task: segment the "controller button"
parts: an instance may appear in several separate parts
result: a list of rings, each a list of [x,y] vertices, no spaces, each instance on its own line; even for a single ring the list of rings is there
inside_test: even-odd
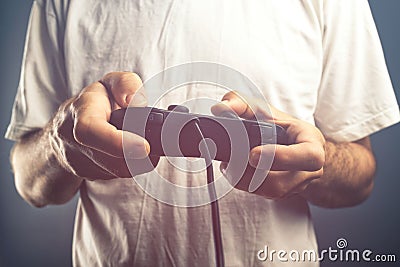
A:
[[[150,113],[148,117],[148,122],[151,123],[158,124],[162,124],[164,120],[164,117],[163,113],[155,112],[154,111]]]
[[[185,106],[181,105],[169,105],[168,108],[169,111],[173,111],[185,113],[189,113],[189,108]]]

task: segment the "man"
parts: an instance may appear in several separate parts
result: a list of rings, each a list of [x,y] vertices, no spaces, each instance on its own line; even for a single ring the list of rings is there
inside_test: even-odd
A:
[[[355,205],[363,201],[372,190],[375,164],[368,135],[399,121],[399,112],[367,1],[258,1],[250,4],[243,1],[220,1],[144,3],[137,1],[34,1],[29,27],[20,85],[7,138],[18,140],[11,155],[17,189],[23,198],[35,206],[66,203],[79,189],[80,193],[74,236],[74,265],[79,266],[107,265],[136,266],[212,266],[214,260],[209,207],[183,208],[164,204],[150,197],[130,179],[122,179],[149,172],[155,167],[144,163],[149,151],[149,144],[138,136],[117,130],[107,122],[114,107],[126,107],[135,94],[135,105],[145,105],[146,98],[137,93],[143,81],[168,67],[190,61],[206,61],[222,63],[238,70],[254,81],[271,104],[282,111],[272,109],[275,123],[286,127],[292,146],[277,146],[271,171],[267,172],[264,159],[269,153],[265,147],[253,148],[247,171],[235,189],[219,200],[226,266],[255,266],[265,264],[257,260],[257,251],[265,245],[276,250],[316,250],[316,243],[308,208],[307,201],[323,207],[341,207]],[[254,116],[238,93],[230,92],[222,97],[223,102],[212,109],[218,115],[228,107],[246,119]],[[253,193],[247,191],[253,167],[265,171],[266,181]],[[164,160],[152,159],[155,166],[171,176],[185,181],[190,175],[171,168]],[[134,174],[129,171],[123,156],[122,135],[135,163]],[[310,266],[317,263],[299,262],[298,265]],[[267,107],[259,106],[262,114]],[[166,102],[176,99],[166,97]],[[226,176],[235,175],[222,171]]]

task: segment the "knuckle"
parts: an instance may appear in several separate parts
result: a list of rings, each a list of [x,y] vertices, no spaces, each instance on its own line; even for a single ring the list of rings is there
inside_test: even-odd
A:
[[[274,199],[281,199],[285,194],[285,188],[282,183],[277,180],[273,179],[271,179],[265,189],[265,194],[267,198]]]
[[[235,94],[236,96],[235,91],[232,90],[232,91],[227,92],[223,97],[223,99],[228,98],[230,98],[234,96]]]
[[[319,170],[324,166],[325,162],[325,153],[322,149],[316,148],[314,148],[309,151],[308,159],[309,157],[309,168],[311,171],[315,171]]]
[[[290,156],[284,153],[280,153],[278,154],[274,154],[274,161],[278,162],[284,166],[288,169],[290,169],[290,163],[291,159]]]
[[[135,84],[139,82],[141,83],[141,80],[138,74],[130,72],[110,72],[103,76],[103,77],[99,82],[103,84],[106,87],[112,90],[120,89],[122,86],[122,88],[130,84],[135,83]]]
[[[70,107],[70,112],[75,116],[77,116],[87,105],[87,103],[89,99],[89,95],[90,93],[83,91],[71,102]]]
[[[118,72],[108,72],[108,73],[104,75],[102,79],[99,81],[107,83],[115,76],[118,75]]]
[[[123,152],[122,152],[124,147],[123,138],[122,136],[118,136],[118,135],[114,133],[118,131],[119,130],[114,129],[110,131],[109,131],[106,133],[107,137],[107,139],[111,147],[115,148],[122,153],[121,156],[123,156]]]
[[[115,85],[113,87],[115,86],[115,89],[123,89],[131,87],[133,85],[135,86],[133,87],[138,87],[141,85],[141,81],[139,77],[136,73],[128,72],[122,72],[116,81]]]
[[[222,100],[240,100],[242,99],[238,92],[234,90],[230,91],[223,96]]]
[[[284,197],[287,193],[287,191],[281,186],[277,186],[274,191],[273,191],[271,195],[273,199],[280,199],[284,198]]]
[[[315,161],[316,163],[316,169],[322,169],[325,163],[325,151],[324,153],[323,149],[319,149],[316,155]]]
[[[133,72],[126,72],[126,74],[129,74],[131,78],[132,79],[136,81],[141,81],[141,79],[139,75],[137,73]]]

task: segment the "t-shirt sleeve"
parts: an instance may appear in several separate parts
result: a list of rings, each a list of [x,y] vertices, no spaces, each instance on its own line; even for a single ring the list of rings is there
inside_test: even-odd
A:
[[[386,65],[380,41],[368,2],[364,0],[349,1],[345,0],[325,0],[324,9],[323,47],[324,51],[323,72],[319,89],[317,105],[314,116],[316,124],[328,139],[340,142],[353,141],[363,138],[379,130],[399,122],[399,109]]]
[[[32,7],[27,31],[22,64],[19,84],[13,108],[10,122],[5,137],[12,140],[19,140],[24,134],[37,129],[43,128],[64,100],[69,97],[68,88],[65,76],[65,68],[63,52],[63,23],[62,8],[57,7],[56,1],[34,1]]]

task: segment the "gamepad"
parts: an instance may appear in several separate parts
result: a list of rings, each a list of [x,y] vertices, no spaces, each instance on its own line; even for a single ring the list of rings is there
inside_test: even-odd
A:
[[[172,105],[166,110],[150,107],[131,107],[113,111],[110,118],[110,123],[119,129],[132,132],[145,138],[149,143],[151,148],[150,155],[181,157],[204,157],[199,146],[203,139],[208,139],[208,145],[213,143],[216,146],[208,146],[213,148],[211,152],[214,160],[229,162],[233,153],[247,154],[253,147],[265,144],[287,144],[287,138],[286,131],[281,127],[272,123],[241,119],[230,113],[224,114],[224,116],[213,116],[190,113],[188,107],[177,105]],[[196,127],[195,122],[201,130],[201,134]],[[128,119],[124,121],[126,115]]]

